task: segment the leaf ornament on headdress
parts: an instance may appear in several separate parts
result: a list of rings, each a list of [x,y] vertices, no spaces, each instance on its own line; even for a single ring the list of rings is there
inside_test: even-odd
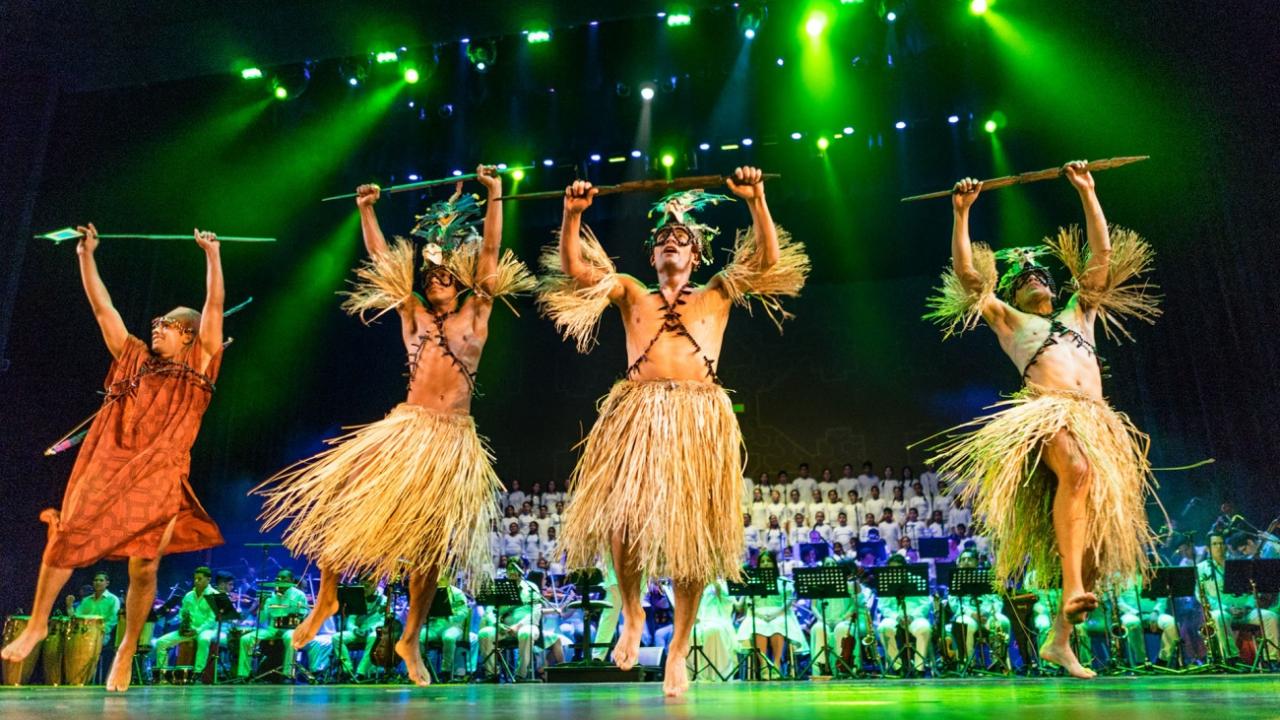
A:
[[[480,210],[482,203],[476,194],[463,194],[459,191],[447,200],[436,202],[429,206],[423,214],[416,216],[417,222],[410,234],[428,241],[423,250],[423,270],[446,264],[447,259],[463,242],[470,242],[479,237],[477,229],[482,220]]]
[[[733,198],[720,194],[709,193],[702,189],[694,189],[669,194],[657,202],[648,213],[648,217],[660,216],[645,246],[651,248],[658,243],[659,238],[678,227],[686,230],[697,244],[702,263],[709,263],[712,258],[710,248],[711,240],[719,234],[720,229],[697,222],[690,214],[727,200],[732,202]]]
[[[1011,299],[1023,279],[1031,274],[1039,275],[1051,292],[1056,294],[1056,288],[1049,268],[1041,263],[1038,258],[1050,252],[1049,248],[1042,246],[1026,246],[999,250],[994,253],[995,259],[1009,263],[1009,266],[1002,275],[996,287],[996,293],[1007,300]]]

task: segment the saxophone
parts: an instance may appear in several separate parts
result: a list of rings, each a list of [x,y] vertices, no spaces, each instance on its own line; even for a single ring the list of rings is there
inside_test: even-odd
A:
[[[1111,618],[1112,622],[1109,628],[1110,641],[1109,648],[1113,662],[1119,665],[1123,655],[1124,643],[1127,638],[1127,633],[1122,621],[1119,608],[1118,593],[1113,592],[1111,603]]]
[[[1221,648],[1218,643],[1216,622],[1211,611],[1206,593],[1202,582],[1197,581],[1198,598],[1202,607],[1203,622],[1200,629],[1200,633],[1208,648],[1212,662],[1221,663]]]

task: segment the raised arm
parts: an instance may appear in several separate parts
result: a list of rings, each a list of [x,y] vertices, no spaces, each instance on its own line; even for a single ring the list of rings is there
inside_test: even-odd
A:
[[[495,166],[479,165],[476,170],[477,179],[488,191],[488,199],[483,232],[483,242],[477,264],[477,285],[483,296],[491,297],[496,281],[503,227],[502,202],[498,202],[503,193],[502,182]]]
[[[77,230],[82,236],[77,246],[77,252],[82,280],[86,294],[108,349],[114,358],[119,358],[124,349],[128,333],[119,312],[115,309],[108,292],[99,274],[94,255],[99,242],[98,234],[92,222],[87,227],[78,225]]]
[[[220,257],[220,245],[215,234],[210,232],[201,232],[197,228],[194,232],[196,242],[206,255],[206,298],[201,314],[201,322],[198,336],[206,357],[213,357],[222,346],[223,336],[222,332],[225,297],[223,274]]]
[[[566,188],[559,248],[562,270],[580,286],[587,287],[595,284],[601,280],[601,272],[582,260],[581,250],[581,218],[583,213],[591,204],[594,197],[598,192],[589,181],[577,180]],[[614,302],[621,300],[631,287],[638,287],[638,283],[619,273],[619,280],[610,291],[609,299]]]
[[[1087,242],[1089,246],[1089,259],[1080,281],[1081,288],[1091,290],[1100,290],[1105,288],[1108,282],[1111,247],[1107,223],[1095,191],[1095,183],[1085,161],[1074,161],[1064,166],[1064,172],[1070,182],[1080,196],[1085,216]]]
[[[365,246],[370,255],[375,255],[386,251],[388,247],[384,236],[381,230],[374,209],[374,205],[380,197],[380,187],[375,184],[367,184],[358,186],[356,202],[360,217],[362,234]]]
[[[982,293],[983,285],[981,277],[974,267],[969,224],[970,209],[981,191],[982,183],[972,178],[965,178],[955,184],[952,194],[953,212],[953,227],[951,239],[952,265],[954,273],[969,293]],[[982,301],[981,311],[985,320],[999,333],[1006,330],[1007,315],[1004,304],[991,296]]]
[[[754,233],[763,250],[761,270],[771,267],[779,261],[779,249],[777,233],[766,203],[761,169],[745,166],[736,168],[733,177],[726,179],[726,184],[735,195],[743,199],[749,210],[753,220]]]

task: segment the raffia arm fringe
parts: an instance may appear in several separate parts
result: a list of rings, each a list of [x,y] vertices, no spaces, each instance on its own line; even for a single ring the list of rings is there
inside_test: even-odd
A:
[[[1030,387],[992,407],[998,411],[952,429],[930,460],[941,474],[962,480],[959,496],[973,505],[975,520],[982,520],[996,548],[995,576],[998,589],[1030,568],[1045,588],[1056,585],[1062,577],[1053,521],[1053,503],[1058,482],[1042,461],[1043,445],[1063,429],[1071,435],[1089,465],[1088,508],[1084,543],[1100,578],[1131,578],[1148,570],[1148,553],[1154,550],[1154,537],[1147,519],[1146,501],[1154,498],[1155,482],[1147,456],[1150,438],[1136,429],[1127,417],[1101,401]]]
[[[374,321],[384,313],[397,307],[413,297],[415,251],[411,242],[397,236],[385,252],[374,254],[362,263],[355,271],[357,279],[352,282],[353,290],[338,293],[346,297],[341,307],[349,314],[358,316],[367,324]],[[379,311],[371,318],[365,318],[369,311]]]
[[[537,301],[543,315],[551,319],[563,337],[575,341],[578,352],[586,354],[594,347],[600,319],[610,303],[609,296],[619,282],[615,266],[590,229],[582,225],[579,244],[581,258],[600,278],[590,286],[583,286],[563,272],[558,241],[544,246],[539,261],[545,273],[539,284]]]
[[[1152,324],[1162,312],[1158,305],[1161,297],[1153,292],[1159,287],[1139,277],[1151,269],[1155,257],[1152,248],[1137,232],[1117,226],[1110,226],[1111,253],[1108,265],[1108,274],[1105,284],[1099,288],[1086,288],[1081,282],[1088,270],[1089,248],[1079,227],[1074,224],[1068,228],[1060,228],[1056,238],[1046,238],[1044,242],[1072,275],[1071,288],[1085,304],[1096,309],[1107,337],[1119,341],[1118,334],[1132,340],[1132,336],[1123,326],[1121,319],[1134,318]]]
[[[780,298],[797,296],[805,284],[810,268],[810,260],[802,243],[794,241],[789,233],[777,226],[779,253],[778,261],[769,267],[762,267],[764,247],[757,239],[754,228],[739,230],[736,236],[731,261],[718,273],[721,281],[732,302],[751,311],[751,300],[757,300],[781,332],[783,321],[792,317],[782,306]]]
[[[986,243],[972,243],[972,260],[974,268],[981,282],[981,287],[978,292],[970,292],[951,267],[941,274],[941,286],[936,289],[936,294],[928,298],[926,303],[930,310],[923,318],[942,326],[945,339],[977,327],[982,318],[981,311],[983,298],[993,294],[998,279],[994,254],[991,248]]]
[[[480,243],[465,243],[447,259],[448,268],[457,277],[461,283],[478,295],[493,300],[502,300],[515,315],[520,316],[506,297],[532,292],[536,287],[538,282],[524,263],[509,249],[502,254],[493,277],[493,290],[487,293],[480,285],[488,278],[477,278],[479,261],[482,248]]]

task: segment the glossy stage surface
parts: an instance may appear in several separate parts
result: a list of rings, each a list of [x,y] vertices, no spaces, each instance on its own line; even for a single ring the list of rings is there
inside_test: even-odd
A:
[[[657,683],[591,684],[454,685],[418,689],[405,686],[222,686],[139,686],[122,695],[108,695],[101,687],[67,688],[28,687],[0,689],[0,716],[7,720],[63,718],[166,718],[170,720],[217,717],[329,719],[462,718],[466,720],[525,718],[784,718],[807,719],[869,717],[881,720],[893,718],[964,718],[968,720],[1011,717],[1058,718],[1141,718],[1215,720],[1223,718],[1280,718],[1280,676],[1113,678],[1082,682],[1059,679],[1012,679],[722,684],[696,685],[683,700],[666,701]]]

